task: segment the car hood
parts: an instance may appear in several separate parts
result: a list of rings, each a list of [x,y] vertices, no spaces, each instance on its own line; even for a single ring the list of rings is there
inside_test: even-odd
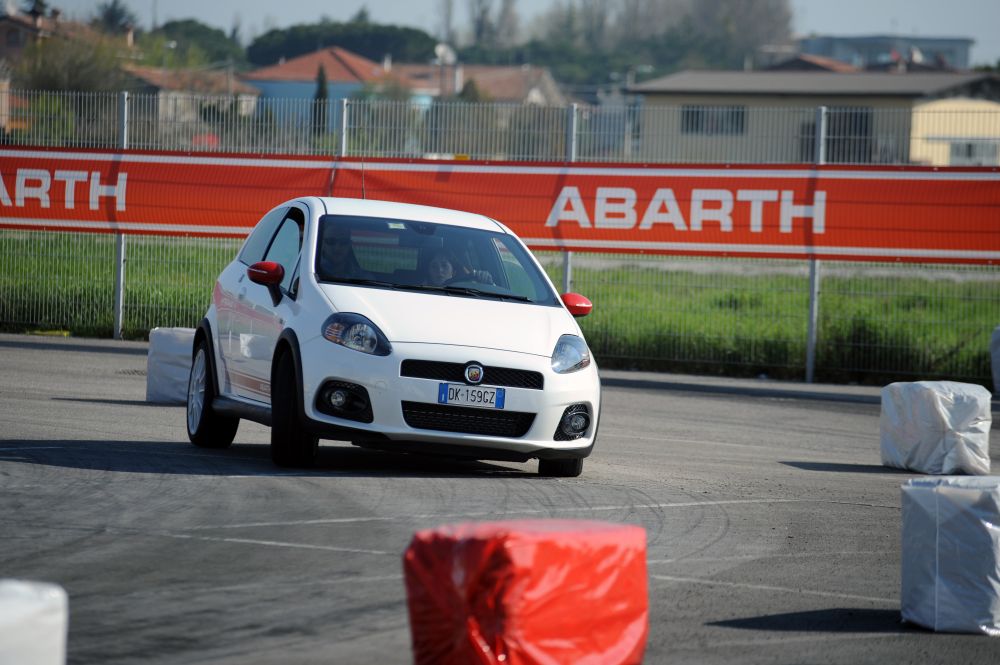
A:
[[[433,294],[410,291],[360,287],[332,284],[319,284],[320,288],[337,311],[357,313],[367,317],[381,329],[390,342],[442,344],[497,349],[549,357],[562,333],[580,335],[579,329],[572,317],[563,308],[482,298]]]

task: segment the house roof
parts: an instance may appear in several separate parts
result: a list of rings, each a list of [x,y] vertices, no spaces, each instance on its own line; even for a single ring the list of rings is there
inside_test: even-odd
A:
[[[25,14],[16,13],[0,13],[0,23],[6,22],[14,24],[26,30],[37,33],[42,32],[50,32],[59,26],[59,22],[49,17],[41,16],[36,17]]]
[[[463,65],[445,67],[443,94],[454,94],[460,91],[466,82],[473,81],[480,92],[492,100],[499,102],[532,103],[550,105],[566,105],[567,99],[546,68],[529,65],[509,66]],[[415,88],[424,90],[433,95],[442,94],[442,71],[438,64],[393,64],[392,72],[400,71],[412,82]],[[458,77],[458,90],[454,89]]]
[[[767,67],[764,71],[821,71],[845,73],[861,71],[856,67],[843,61],[828,57],[803,53],[799,53],[790,58]]]
[[[316,80],[318,70],[322,64],[328,82],[346,82],[367,83],[382,80],[387,74],[383,67],[368,59],[339,47],[333,46],[290,59],[284,62],[255,70],[242,76],[245,80],[302,82]]]
[[[240,81],[235,74],[231,75],[224,71],[213,71],[178,69],[169,69],[131,65],[125,65],[124,70],[133,77],[143,83],[159,90],[221,94],[260,95],[260,90]]]
[[[1000,82],[1000,77],[991,74],[942,72],[912,73],[908,74],[864,72],[852,73],[777,71],[698,71],[688,70],[633,86],[628,90],[638,93],[729,95],[845,96],[890,96],[918,98],[943,94],[951,90],[983,82]]]

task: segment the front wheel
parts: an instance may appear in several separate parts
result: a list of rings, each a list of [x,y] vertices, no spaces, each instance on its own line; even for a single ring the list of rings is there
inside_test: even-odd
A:
[[[239,418],[219,415],[212,410],[212,403],[215,397],[213,378],[213,366],[206,341],[202,339],[197,343],[189,377],[187,400],[187,430],[190,442],[199,447],[220,449],[229,447],[233,441],[239,425]]]
[[[581,475],[583,466],[583,458],[565,458],[561,459],[540,459],[538,469],[539,475],[549,477],[576,477]]]
[[[300,467],[310,467],[314,464],[318,449],[318,437],[307,431],[301,420],[298,407],[298,396],[301,389],[297,381],[292,353],[284,352],[275,358],[273,378],[271,389],[272,413],[271,438],[271,454],[273,462],[279,466]]]

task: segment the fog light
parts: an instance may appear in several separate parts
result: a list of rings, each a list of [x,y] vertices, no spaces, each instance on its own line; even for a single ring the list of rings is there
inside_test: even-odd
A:
[[[348,401],[348,393],[342,389],[337,389],[330,392],[328,399],[329,403],[333,408],[338,409],[342,408]]]
[[[587,414],[577,413],[571,415],[564,419],[563,424],[563,431],[567,434],[573,434],[580,433],[586,430],[589,424],[589,418],[585,415]]]
[[[583,404],[576,404],[569,407],[565,410],[560,422],[555,436],[556,440],[569,440],[579,438],[588,430],[591,421],[588,407]]]
[[[366,423],[373,422],[373,415],[369,397],[365,388],[357,384],[336,380],[330,380],[325,383],[316,396],[315,404],[317,409],[325,414]]]

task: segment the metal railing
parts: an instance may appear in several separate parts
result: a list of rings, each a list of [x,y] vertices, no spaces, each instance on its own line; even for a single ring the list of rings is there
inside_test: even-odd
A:
[[[1000,112],[978,110],[826,108],[651,107],[644,106],[541,108],[504,104],[412,103],[371,100],[318,105],[310,100],[260,100],[214,96],[81,94],[17,91],[0,95],[0,136],[9,145],[86,148],[538,161],[598,161],[763,163],[996,164],[1000,133]],[[621,366],[848,380],[878,380],[894,377],[944,377],[989,382],[988,336],[1000,321],[1000,270],[995,267],[835,263],[784,260],[696,259],[537,252],[556,284],[588,294],[595,301],[595,313],[581,322],[599,359]],[[55,328],[96,335],[143,336],[152,326],[193,326],[204,313],[214,278],[235,253],[239,241],[180,238],[129,237],[102,235],[0,231],[0,324],[7,328]]]
[[[806,376],[810,291],[809,261],[766,259],[702,258],[576,253],[568,286],[593,300],[595,312],[579,321],[600,364],[607,367],[745,375],[801,379]],[[829,381],[861,383],[936,377],[990,383],[989,342],[993,328],[1000,323],[1000,271],[996,267],[832,262],[822,263],[822,288],[818,290],[814,378]],[[92,336],[110,336],[114,333],[115,237],[108,235],[3,230],[0,234],[0,321],[6,330],[57,330]],[[142,338],[155,326],[194,327],[205,314],[215,277],[236,254],[240,240],[130,236],[122,315],[123,337]],[[557,252],[535,252],[556,285],[566,283],[565,257]]]
[[[129,96],[130,149],[287,154],[309,154],[413,158],[455,158],[526,161],[638,161],[658,163],[813,163],[818,161],[816,108],[632,104],[613,106],[542,107],[510,104],[445,102],[420,103],[379,100],[349,100],[319,104],[309,99],[258,99],[251,97],[167,93]],[[923,106],[886,108],[861,106],[827,107],[822,146],[828,163],[863,164],[1000,165],[1000,105],[983,110],[989,102],[970,102],[967,110],[958,102],[943,111],[940,100]],[[7,144],[85,148],[115,148],[119,145],[120,104],[116,93],[74,93],[13,90],[0,92],[0,136]]]

